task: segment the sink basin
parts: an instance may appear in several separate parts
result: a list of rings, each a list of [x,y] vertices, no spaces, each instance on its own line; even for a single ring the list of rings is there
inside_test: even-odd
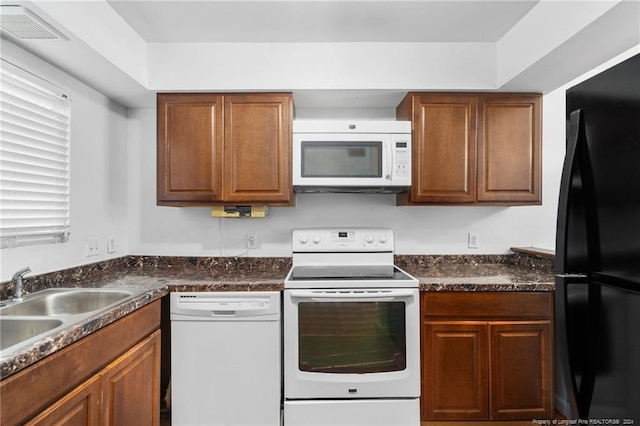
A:
[[[54,329],[59,326],[64,322],[59,319],[34,319],[0,319],[0,351],[4,349]]]
[[[26,297],[24,301],[0,309],[0,316],[47,316],[70,315],[82,314],[98,310],[119,302],[135,294],[124,290],[102,289],[51,289],[42,291]]]

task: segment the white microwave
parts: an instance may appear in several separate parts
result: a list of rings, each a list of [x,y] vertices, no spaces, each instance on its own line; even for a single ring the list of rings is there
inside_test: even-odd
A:
[[[292,152],[293,182],[294,190],[299,192],[401,192],[411,185],[411,121],[342,121],[296,120],[293,124],[293,146]]]

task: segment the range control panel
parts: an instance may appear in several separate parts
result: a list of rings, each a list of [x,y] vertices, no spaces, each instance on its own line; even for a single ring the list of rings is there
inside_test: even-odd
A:
[[[293,252],[393,252],[393,230],[384,228],[312,228],[294,230],[292,241]]]

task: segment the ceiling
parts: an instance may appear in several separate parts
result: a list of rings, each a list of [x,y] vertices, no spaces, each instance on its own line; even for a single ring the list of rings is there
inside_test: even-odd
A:
[[[496,42],[506,33],[539,1],[325,1],[122,1],[112,0],[108,2],[119,15],[147,42]]]
[[[2,44],[16,44],[128,107],[154,107],[156,91],[293,91],[297,108],[363,108],[394,107],[408,90],[550,91],[640,43],[640,0],[496,0],[459,1],[455,0],[341,0],[252,0],[219,1],[87,0],[64,1],[50,0],[0,0],[0,4],[23,4],[69,38],[63,41],[18,40],[2,32]]]

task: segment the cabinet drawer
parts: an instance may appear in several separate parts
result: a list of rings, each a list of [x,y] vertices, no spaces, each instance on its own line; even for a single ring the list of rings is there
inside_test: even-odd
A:
[[[461,317],[467,317],[475,319],[551,319],[553,307],[552,294],[539,292],[424,292],[422,296],[422,315],[429,318],[440,319],[461,319]]]

